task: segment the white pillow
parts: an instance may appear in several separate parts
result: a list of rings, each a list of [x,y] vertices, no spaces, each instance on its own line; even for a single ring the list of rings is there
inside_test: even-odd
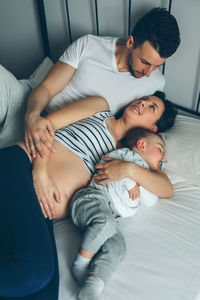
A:
[[[53,61],[48,57],[46,57],[43,61],[36,69],[29,78],[29,82],[32,89],[36,88],[39,84],[45,77],[46,76],[53,65]]]
[[[18,80],[7,70],[2,66],[0,66],[0,148],[8,146],[15,143],[20,140],[22,140],[24,133],[24,116],[26,108],[27,99],[31,89],[27,80]]]
[[[176,174],[181,177],[185,179],[190,183],[200,186],[200,120],[190,117],[181,115],[177,115],[174,127],[165,133],[163,135],[166,141],[166,149],[167,163],[165,169],[166,173],[168,172]]]
[[[24,136],[24,117],[27,105],[28,97],[32,89],[36,87],[44,78],[47,74],[50,69],[53,65],[53,63],[47,56],[43,61],[33,73],[28,80],[17,80],[14,75],[10,73],[7,69],[0,65],[0,148],[2,148],[16,143],[17,142],[22,140]]]

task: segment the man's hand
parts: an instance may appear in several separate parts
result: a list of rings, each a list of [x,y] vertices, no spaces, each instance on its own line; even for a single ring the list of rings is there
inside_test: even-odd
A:
[[[140,196],[140,191],[138,182],[133,188],[128,191],[129,195],[129,197],[133,200],[134,200]]]
[[[61,197],[58,189],[56,185],[53,181],[45,172],[43,173],[38,174],[33,172],[33,181],[35,189],[42,212],[45,218],[53,219],[51,218],[55,217],[55,202],[60,203],[61,203]]]
[[[104,163],[99,163],[96,165],[97,175],[96,175],[93,177],[96,183],[99,184],[107,184],[108,182],[117,181],[127,177],[128,171],[127,166],[128,168],[129,162],[118,159],[115,159],[111,157],[106,156],[101,158],[106,162]]]
[[[53,126],[49,120],[47,119],[49,118],[44,118],[37,114],[31,114],[25,117],[25,146],[28,152],[31,154],[32,158],[36,158],[37,152],[38,152],[41,157],[44,157],[44,152],[42,148],[42,142],[51,152],[55,152],[55,150],[45,134],[46,129],[53,138],[54,136],[54,130]]]

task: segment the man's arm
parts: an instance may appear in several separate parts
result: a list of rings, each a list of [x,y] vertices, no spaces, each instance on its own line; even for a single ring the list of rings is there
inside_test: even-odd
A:
[[[50,123],[39,115],[47,105],[52,98],[54,96],[64,88],[70,81],[75,73],[76,69],[65,63],[57,62],[52,68],[46,77],[35,90],[33,90],[29,97],[27,111],[25,115],[25,128],[26,126],[25,135],[25,145],[27,149],[34,159],[36,156],[36,149],[42,157],[44,153],[41,146],[41,142],[44,143],[49,150],[53,151],[53,147],[45,134],[46,129],[52,137],[54,134],[54,130]]]
[[[112,181],[120,180],[127,177],[133,180],[146,189],[159,196],[163,198],[168,198],[172,197],[173,193],[173,189],[172,185],[167,176],[164,172],[159,169],[155,171],[150,171],[143,168],[133,163],[107,157],[102,158],[107,162],[102,164],[100,163],[96,165],[96,167],[98,174],[94,176],[95,182],[101,184],[105,184]]]
[[[104,111],[109,109],[109,106],[107,102],[103,97],[98,96],[95,96],[91,97],[83,98],[69,104],[68,104],[54,112],[50,113],[47,117],[43,118],[45,123],[46,122],[52,126],[54,132],[57,129],[59,129],[67,126],[78,121],[91,116],[98,112]],[[48,142],[52,147],[52,143],[50,141],[50,137],[53,137],[47,128],[43,129],[46,130],[45,137],[48,141]],[[37,147],[41,147],[41,149],[42,155],[39,155],[43,158],[45,157],[45,153],[43,149],[39,143],[39,142],[36,138],[34,142]],[[45,146],[49,149],[45,143],[44,147]],[[47,135],[47,132],[49,137],[48,139]],[[47,153],[47,148],[46,151]]]

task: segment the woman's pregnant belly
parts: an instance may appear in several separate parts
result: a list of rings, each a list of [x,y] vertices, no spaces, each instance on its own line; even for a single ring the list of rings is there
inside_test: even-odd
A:
[[[69,202],[73,194],[79,189],[86,186],[90,180],[91,176],[87,168],[81,159],[58,141],[54,140],[53,145],[56,151],[55,153],[50,152],[47,168],[49,176],[51,177],[59,190],[61,203],[57,203],[55,200],[55,212],[54,219],[59,219],[63,218],[68,214],[69,210],[68,211]],[[19,146],[23,148],[29,157],[31,162],[31,155],[27,152],[25,147],[23,143],[19,143]]]

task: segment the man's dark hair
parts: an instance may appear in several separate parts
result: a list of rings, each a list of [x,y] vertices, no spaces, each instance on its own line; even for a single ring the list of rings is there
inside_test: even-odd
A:
[[[153,132],[147,129],[138,127],[139,128],[134,128],[128,131],[126,135],[120,140],[119,145],[121,147],[126,147],[130,149],[130,150],[137,146],[138,139],[139,140],[143,138],[146,138],[152,135],[156,135],[160,137],[160,138],[164,143],[165,144],[163,137],[158,133]]]
[[[156,132],[163,132],[171,128],[174,124],[177,113],[177,110],[174,104],[170,101],[166,99],[165,98],[165,93],[164,93],[160,91],[156,91],[153,95],[159,98],[163,101],[165,108],[164,112],[161,117],[156,123],[157,128],[158,126],[158,131]]]
[[[178,47],[180,43],[180,34],[177,22],[174,16],[173,16],[164,8],[157,7],[159,8],[153,8],[150,12],[146,14],[138,21],[133,29],[132,34],[134,38],[134,49],[142,45],[145,41],[149,41],[152,45],[155,50],[159,53],[160,57],[164,58],[168,58],[170,56],[175,52]]]
[[[163,101],[165,108],[163,113],[160,119],[155,122],[157,123],[155,123],[158,128],[158,131],[156,132],[163,132],[172,127],[174,124],[177,113],[177,110],[174,104],[170,101],[166,99],[165,98],[165,93],[160,91],[156,91],[152,96],[155,96],[159,98]],[[116,120],[117,119],[121,118],[125,110],[130,104],[123,106],[115,115]],[[141,97],[141,99],[145,99],[147,97],[145,96],[143,97]]]

